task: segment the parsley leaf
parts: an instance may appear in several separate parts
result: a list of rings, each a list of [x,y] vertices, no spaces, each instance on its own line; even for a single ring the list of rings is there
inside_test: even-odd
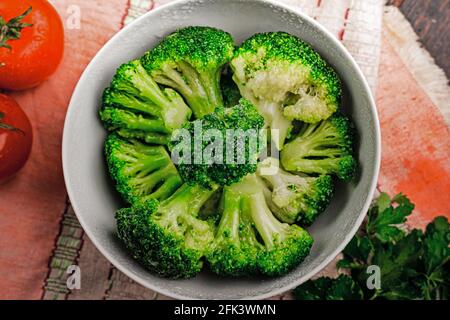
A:
[[[337,266],[338,268],[359,269],[363,268],[365,263],[368,259],[373,246],[371,242],[367,236],[361,237],[355,236],[349,243],[343,251],[344,257],[342,260],[338,261]]]
[[[399,194],[392,199],[386,194],[382,192],[369,211],[367,221],[360,233],[351,240],[343,252],[343,258],[337,264],[338,268],[349,271],[350,276],[342,274],[336,279],[324,277],[308,281],[294,290],[294,294],[297,299],[317,300],[390,299],[448,299],[450,284],[450,225],[446,217],[437,217],[427,227],[425,231],[415,229],[407,234],[403,225],[407,216],[411,214],[414,206],[405,195]],[[373,275],[368,273],[368,266],[377,266],[379,271],[380,287],[371,289],[368,285],[369,276]]]
[[[400,193],[387,203],[388,196],[383,192],[373,208],[369,212],[368,221],[366,227],[366,231],[370,236],[374,236],[383,242],[394,241],[398,240],[404,236],[405,232],[397,226],[406,221],[406,217],[411,214],[415,206],[410,202],[408,198]]]
[[[418,290],[413,290],[411,286],[404,288],[407,283],[410,276],[417,274],[414,270],[418,263],[421,251],[421,242],[422,232],[419,230],[415,230],[396,243],[383,243],[379,241],[374,245],[374,255],[370,265],[376,265],[380,268],[381,274],[381,289],[376,294],[377,297],[394,298],[392,292],[396,293],[397,298],[403,298]],[[411,295],[408,299],[412,298]]]
[[[426,283],[423,287],[425,297],[429,299],[448,299],[448,294],[450,270],[450,227],[446,218],[442,217],[437,217],[434,221],[427,226],[423,241],[423,262],[426,275]]]
[[[310,280],[296,288],[293,292],[296,299],[303,300],[327,300],[328,294],[334,279],[327,277],[321,277],[315,280]]]
[[[350,276],[342,274],[337,278],[335,280],[328,277],[322,277],[313,281],[309,281],[302,286],[295,289],[294,294],[295,297],[300,300],[361,300],[363,296],[361,289],[353,280]]]

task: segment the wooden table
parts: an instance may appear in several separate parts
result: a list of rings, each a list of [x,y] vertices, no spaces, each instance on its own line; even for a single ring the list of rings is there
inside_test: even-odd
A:
[[[418,35],[423,45],[433,57],[438,65],[444,70],[450,80],[450,0],[389,0],[388,2],[398,7],[411,24]]]

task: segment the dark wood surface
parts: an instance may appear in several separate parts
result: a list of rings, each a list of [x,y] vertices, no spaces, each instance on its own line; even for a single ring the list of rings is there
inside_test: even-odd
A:
[[[425,47],[435,59],[437,65],[444,69],[448,79],[450,79],[450,0],[389,0],[390,3],[397,6],[409,21]]]

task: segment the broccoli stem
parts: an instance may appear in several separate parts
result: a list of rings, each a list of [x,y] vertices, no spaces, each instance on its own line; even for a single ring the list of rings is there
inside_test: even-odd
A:
[[[278,138],[272,136],[272,140],[273,140],[278,150],[281,150],[288,135],[291,128],[291,121],[284,116],[281,104],[279,103],[265,101],[261,101],[256,104],[258,110],[265,119],[266,122],[272,130],[278,130]]]
[[[203,96],[196,93],[200,92],[204,90],[202,89],[195,88],[198,84],[198,80],[195,78],[193,79],[171,68],[164,66],[163,70],[165,74],[161,75],[155,75],[155,79],[161,84],[169,86],[173,88],[182,94],[185,98],[189,105],[192,109],[196,118],[201,118],[205,114],[206,114],[203,106],[204,102],[204,98],[205,93],[203,92]],[[189,86],[187,83],[188,80]]]
[[[124,169],[124,173],[132,175],[136,175],[137,177],[142,176],[146,176],[150,172],[169,164],[169,160],[167,156],[162,154],[150,155],[132,155],[118,154],[117,157],[118,159],[123,160],[131,164]]]
[[[247,221],[246,225],[250,226],[254,225],[257,231],[260,235],[267,249],[271,249],[276,243],[282,241],[286,232],[286,228],[290,226],[282,223],[276,219],[267,205],[266,202],[261,182],[257,176],[253,174],[245,177],[243,181],[238,184],[231,186],[238,196],[235,197],[241,197],[242,212],[247,213],[243,217],[245,222]],[[252,231],[250,235],[255,234]]]
[[[279,188],[284,188],[286,183],[283,179],[284,174],[280,172],[276,173],[278,174],[267,175],[263,175],[264,179],[268,181],[272,187],[272,191],[273,191]]]
[[[297,136],[294,140],[287,143],[281,154],[281,162],[286,170],[316,175],[325,174],[334,174],[340,179],[347,182],[353,178],[357,167],[356,159],[353,156],[353,149],[354,135],[353,126],[350,120],[343,115],[337,114],[328,119],[316,124],[303,124]]]
[[[200,76],[196,70],[191,66],[187,63],[183,61],[179,61],[178,64],[179,70],[180,68],[181,77],[187,84],[190,87],[191,91],[191,95],[195,95],[203,97],[207,97],[206,90],[203,83],[200,80]]]
[[[114,128],[116,127],[125,128],[132,130],[141,130],[150,132],[169,133],[171,132],[166,128],[164,121],[157,119],[150,119],[142,116],[142,115],[133,113],[122,109],[118,109],[109,107],[107,107],[100,111],[101,118],[104,122]]]
[[[134,130],[152,131],[164,133],[168,133],[170,132],[165,126],[164,122],[160,120],[152,119],[147,119],[141,116],[136,116],[138,117],[127,117],[126,120],[126,128]]]
[[[287,161],[285,156],[282,162],[284,167],[288,170],[293,171],[298,171],[298,168],[302,168],[302,172],[306,173],[327,174],[331,173],[335,173],[339,167],[339,165],[341,158],[312,159],[307,159],[299,158],[301,159],[291,158]]]
[[[198,213],[203,205],[211,196],[216,190],[216,188],[207,189],[200,186],[196,185],[191,186],[184,183],[170,198],[161,203],[160,211],[165,212],[171,212],[171,214],[179,215],[182,214],[189,214],[195,217],[199,214]]]
[[[266,248],[270,250],[272,248],[278,243],[282,243],[286,230],[287,224],[280,223],[273,215],[266,203],[264,196],[262,192],[259,192],[252,194],[245,198],[243,200],[248,207],[251,214],[252,219],[254,222],[255,226],[264,242]]]
[[[135,143],[133,146],[123,144],[124,153],[117,154],[117,159],[128,163],[123,172],[128,176],[136,176],[130,180],[130,185],[135,189],[137,194],[144,196],[144,200],[153,199],[166,199],[182,184],[182,180],[177,173],[167,154],[165,154],[164,148],[150,149],[140,148],[140,144]],[[156,191],[152,193],[157,185],[160,185]]]
[[[159,135],[155,134],[147,134],[149,133],[145,134],[144,138],[143,138],[146,143],[152,144],[167,145],[170,140],[170,137],[166,136]],[[137,138],[140,135],[136,135]]]
[[[160,201],[164,200],[171,196],[182,183],[181,179],[165,148],[161,146],[150,146],[134,139],[127,140],[123,138],[118,134],[114,133],[107,137],[105,145],[105,152],[111,177],[115,180],[117,189],[121,194],[125,201],[133,205],[138,204],[143,204],[146,200],[153,199]]]
[[[160,226],[165,229],[171,230],[175,233],[179,234],[183,234],[183,238],[187,246],[194,248],[199,245],[194,239],[202,236],[199,234],[192,234],[193,231],[189,230],[192,222],[197,226],[199,225],[198,221],[190,219],[198,217],[198,213],[203,205],[212,195],[216,190],[203,188],[197,185],[191,186],[183,184],[175,193],[161,203],[155,218]]]
[[[188,85],[185,80],[182,74],[173,68],[163,64],[162,68],[162,72],[154,72],[154,77],[156,81],[164,85],[169,86],[175,89],[179,92],[185,97],[189,97],[192,93],[192,89]]]
[[[105,90],[105,95],[108,95],[109,103],[119,105],[125,109],[136,111],[148,114],[154,116],[161,116],[161,111],[159,107],[153,103],[146,101],[145,102],[137,98],[133,95],[128,93],[129,92],[114,90],[108,90],[108,88],[106,92]]]
[[[208,223],[197,218],[191,215],[186,214],[179,217],[179,221],[184,224],[190,226],[190,227],[185,230],[184,237],[187,248],[199,249],[205,252],[208,246],[205,243],[209,244],[212,239],[211,227]]]
[[[159,170],[149,174],[147,173],[150,171],[149,168],[146,168],[147,174],[138,176],[132,180],[131,184],[141,191],[140,195],[141,194],[148,194],[152,190],[159,184],[163,182],[168,176],[173,175],[174,171],[172,164],[169,164]],[[181,180],[181,178],[178,178],[179,183]],[[153,194],[150,198],[154,198]],[[175,180],[171,182],[176,182]],[[169,185],[166,187],[170,187]],[[177,184],[180,185],[181,183]]]
[[[170,140],[170,136],[156,133],[148,132],[138,130],[134,130],[124,129],[122,128],[117,130],[117,133],[121,136],[125,138],[132,139],[139,139],[144,141],[147,143],[152,144],[163,145],[167,145]]]
[[[224,192],[224,208],[221,220],[218,227],[216,234],[221,237],[226,236],[229,238],[239,240],[239,234],[240,212],[240,198],[228,190],[226,189]]]
[[[172,87],[180,92],[185,98],[192,109],[196,118],[201,118],[205,115],[213,112],[215,108],[222,105],[222,98],[219,87],[220,73],[220,69],[213,74],[211,72],[205,71],[199,74],[192,66],[185,62],[181,61],[177,64],[178,70],[165,65],[162,67],[163,73],[155,74],[155,79],[162,84]]]
[[[219,106],[223,106],[223,100],[221,92],[220,83],[221,73],[221,69],[217,69],[215,73],[209,72],[204,72],[200,74],[200,78],[203,84],[203,87],[206,88],[209,103],[214,109]]]
[[[333,148],[329,147],[334,145],[339,146],[342,138],[336,135],[336,130],[329,121],[323,121],[319,123],[313,124],[303,125],[298,135],[299,138],[290,143],[286,148],[287,149],[297,150],[297,152],[309,156],[308,152],[312,152],[310,156],[320,156],[322,150],[328,150],[333,151]],[[337,155],[342,154],[337,146],[335,149]],[[329,154],[328,152],[324,152],[325,156]]]
[[[282,164],[287,170],[296,171],[300,166],[305,173],[316,172],[321,174],[325,174],[335,165],[335,161],[339,161],[338,157],[342,156],[342,151],[340,147],[341,137],[337,136],[334,128],[330,125],[328,121],[322,121],[321,123],[315,124],[304,125],[301,129],[297,137],[286,145],[283,151]]]
[[[167,98],[163,93],[158,84],[154,81],[143,67],[141,63],[137,61],[136,66],[136,71],[137,77],[131,77],[134,87],[139,90],[141,96],[145,97],[156,105],[160,108],[160,110],[164,109],[171,102]]]
[[[224,188],[224,211],[223,215],[225,215],[225,209],[228,205],[228,211],[232,213],[232,217],[226,217],[229,218],[227,226],[231,224],[230,220],[234,223],[232,224],[233,230],[233,239],[236,231],[239,236],[240,241],[255,248],[262,246],[257,239],[254,227],[253,217],[250,213],[251,209],[245,199],[248,199],[247,195],[252,194],[255,190],[255,182],[257,178],[253,175],[248,175],[240,182]]]
[[[148,114],[162,119],[167,129],[171,131],[180,127],[190,118],[191,111],[180,95],[170,88],[162,89],[159,85],[146,71],[139,60],[135,60],[121,66],[117,71],[111,83],[111,87],[106,89],[103,96],[103,101],[104,107],[112,107],[121,108],[129,111]]]
[[[165,179],[165,180],[162,185],[158,188],[158,190],[145,199],[166,199],[172,195],[177,188],[182,184],[182,182],[181,178],[177,175],[173,175],[170,177]]]

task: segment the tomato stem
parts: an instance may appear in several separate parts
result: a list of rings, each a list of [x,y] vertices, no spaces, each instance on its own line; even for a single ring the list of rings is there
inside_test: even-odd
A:
[[[25,134],[24,131],[11,125],[5,123],[1,121],[4,117],[4,113],[0,111],[0,129],[4,129],[12,131],[22,133],[20,134]]]
[[[23,19],[32,11],[32,7],[29,7],[23,14],[11,19],[7,23],[1,15],[0,18],[0,48],[6,48],[11,50],[11,46],[7,44],[7,41],[12,40],[16,40],[20,38],[21,32],[23,28],[32,26],[32,24],[22,22]]]

